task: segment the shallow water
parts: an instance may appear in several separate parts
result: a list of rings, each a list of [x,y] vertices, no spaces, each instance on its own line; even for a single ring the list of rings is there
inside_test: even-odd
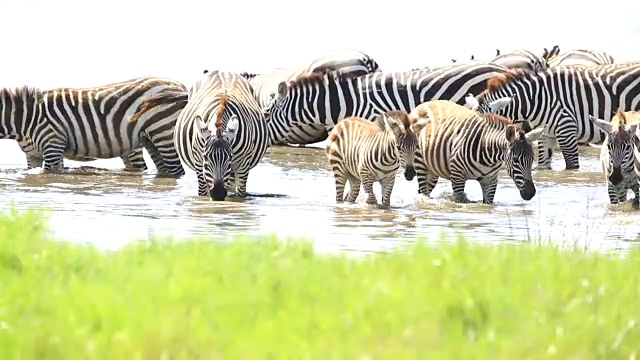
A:
[[[237,233],[256,234],[275,232],[280,236],[301,235],[312,239],[319,250],[350,250],[362,252],[380,251],[415,239],[417,235],[426,235],[438,240],[454,239],[461,234],[479,241],[522,241],[541,238],[587,245],[591,248],[608,249],[623,249],[634,243],[640,232],[640,212],[632,212],[628,204],[613,207],[609,204],[595,149],[582,149],[581,170],[564,172],[564,163],[560,154],[554,154],[553,171],[534,172],[538,193],[530,202],[522,201],[513,183],[503,171],[493,205],[473,204],[456,204],[450,201],[451,185],[441,178],[430,199],[417,195],[417,180],[408,182],[399,174],[392,194],[392,209],[373,208],[365,204],[363,190],[356,204],[335,205],[333,180],[321,149],[276,147],[271,149],[262,163],[250,172],[248,192],[263,196],[217,203],[197,196],[196,174],[187,169],[187,175],[180,179],[155,179],[155,168],[139,176],[116,171],[124,166],[119,159],[101,160],[88,163],[65,161],[65,166],[76,167],[89,165],[112,170],[80,171],[75,174],[55,175],[26,171],[26,160],[15,142],[4,140],[0,143],[0,204],[6,208],[13,203],[19,208],[43,206],[54,210],[49,222],[56,235],[70,240],[93,243],[105,248],[117,248],[130,241],[146,237],[150,233],[174,235],[180,237],[191,235],[225,236]],[[482,200],[478,182],[469,181],[467,185],[467,196],[472,200]]]

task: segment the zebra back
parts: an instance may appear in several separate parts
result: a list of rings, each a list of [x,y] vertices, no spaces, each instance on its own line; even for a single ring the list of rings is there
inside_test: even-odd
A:
[[[378,63],[370,56],[358,50],[346,49],[348,50],[335,50],[329,51],[322,55],[312,60],[310,65],[308,67],[308,72],[323,72],[340,70],[342,72],[351,74],[355,76],[376,72],[380,70]]]
[[[546,70],[548,67],[546,59],[542,56],[534,53],[528,50],[516,50],[511,52],[497,55],[491,62],[509,69],[516,69],[520,68],[529,69],[533,71],[539,71]]]
[[[589,66],[613,64],[615,61],[612,56],[603,51],[579,49],[581,50],[572,50],[559,55],[550,60],[549,65],[550,68],[561,66]]]

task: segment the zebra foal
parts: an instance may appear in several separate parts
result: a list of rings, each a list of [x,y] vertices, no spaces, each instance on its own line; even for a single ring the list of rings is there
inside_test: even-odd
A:
[[[468,202],[464,191],[466,180],[476,180],[480,183],[483,194],[483,203],[492,204],[498,182],[498,172],[504,163],[507,174],[511,177],[524,200],[530,200],[535,196],[536,190],[531,175],[531,168],[534,158],[533,148],[530,144],[542,134],[542,129],[533,130],[527,134],[509,119],[495,114],[482,114],[447,100],[433,100],[419,105],[410,114],[413,123],[412,128],[413,132],[418,134],[418,149],[414,160],[420,194],[429,196],[440,177],[451,180],[455,202]]]
[[[635,209],[640,208],[640,187],[638,181],[640,177],[640,168],[638,164],[640,157],[638,150],[638,138],[636,131],[640,122],[640,113],[635,111],[625,111],[618,110],[610,122],[590,116],[591,120],[601,129],[605,132],[605,139],[601,147],[600,159],[602,171],[605,177],[610,203],[617,204],[627,201],[627,190],[632,190],[634,194],[632,204]]]
[[[336,199],[338,203],[345,201],[355,202],[362,184],[367,195],[366,204],[377,204],[377,200],[373,190],[373,182],[379,182],[382,189],[382,207],[390,207],[390,197],[394,186],[396,173],[402,162],[405,166],[405,179],[412,180],[415,175],[413,160],[417,144],[417,138],[410,128],[410,121],[408,115],[405,111],[390,111],[376,116],[372,121],[358,117],[350,117],[343,120],[333,127],[329,134],[326,149],[326,154],[335,179]],[[345,198],[343,198],[345,185],[348,180],[351,189]]]

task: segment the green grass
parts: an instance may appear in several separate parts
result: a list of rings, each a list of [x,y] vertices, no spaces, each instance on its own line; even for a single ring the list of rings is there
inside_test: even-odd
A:
[[[601,253],[559,249],[546,245],[479,245],[461,241],[455,244],[429,245],[419,244],[396,252],[355,259],[344,256],[314,253],[310,245],[296,240],[281,244],[271,238],[237,238],[229,243],[198,241],[171,242],[163,241],[138,242],[119,251],[103,251],[84,245],[52,241],[46,235],[46,218],[39,212],[9,213],[0,214],[0,359],[420,359],[539,359],[551,357],[559,359],[628,359],[640,349],[640,252],[632,251],[623,258]]]

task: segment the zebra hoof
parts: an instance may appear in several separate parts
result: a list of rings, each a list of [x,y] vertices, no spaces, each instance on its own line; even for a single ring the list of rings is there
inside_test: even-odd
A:
[[[579,170],[579,165],[573,165],[571,166],[567,165],[565,169],[566,170]]]

